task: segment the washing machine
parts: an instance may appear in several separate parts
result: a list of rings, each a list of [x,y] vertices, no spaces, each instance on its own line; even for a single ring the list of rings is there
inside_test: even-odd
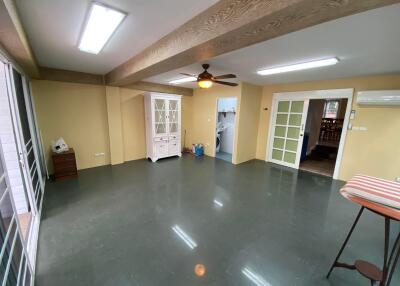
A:
[[[218,132],[216,134],[216,152],[218,153],[220,151],[221,141],[221,134],[222,133]]]

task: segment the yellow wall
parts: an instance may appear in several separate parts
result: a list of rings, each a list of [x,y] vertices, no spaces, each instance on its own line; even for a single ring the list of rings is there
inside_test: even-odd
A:
[[[109,132],[110,142],[110,151],[111,165],[119,164],[124,162],[124,148],[122,124],[121,107],[120,89],[118,87],[106,86],[105,89],[106,93],[107,111]]]
[[[193,124],[193,102],[193,97],[191,96],[182,96],[181,107],[181,114],[182,112],[181,121],[181,146],[191,148],[192,141],[191,136],[190,138],[192,132],[191,131]]]
[[[216,85],[209,89],[195,89],[194,94],[191,100],[192,121],[191,128],[188,128],[187,132],[190,142],[189,146],[194,143],[201,143],[205,144],[205,154],[214,157],[215,153],[216,120],[217,112],[217,97],[236,97],[238,100],[238,109],[240,108],[241,86],[233,87],[228,87]],[[236,162],[235,152],[237,144],[234,144],[233,162]],[[236,124],[235,131],[235,143],[237,142],[237,128],[238,124]],[[236,120],[239,118],[238,112]]]
[[[356,103],[356,97],[357,91],[366,90],[400,89],[400,75],[383,75],[366,77],[350,78],[335,80],[264,86],[263,92],[262,103],[260,109],[260,117],[258,134],[257,155],[258,159],[265,160],[266,156],[267,139],[273,92],[285,92],[328,89],[345,88],[355,88],[355,95],[353,99],[353,107],[356,111],[355,119],[350,122],[355,126],[363,126],[368,128],[368,131],[358,131],[348,130],[339,177],[340,179],[347,180],[355,174],[360,173],[384,178],[392,180],[396,177],[400,176],[400,107],[359,107]],[[268,107],[268,112],[262,109]]]
[[[105,88],[101,86],[77,84],[48,81],[32,80],[32,89],[36,106],[39,127],[42,133],[43,142],[50,172],[52,172],[52,164],[50,158],[51,150],[50,141],[63,137],[68,145],[75,149],[78,169],[83,169],[108,164],[110,163],[109,140]],[[105,156],[95,157],[94,154],[105,152]]]
[[[127,161],[141,159],[146,157],[146,148],[145,129],[144,100],[143,91],[139,91],[122,88],[120,90],[121,100],[122,122],[124,157],[124,161]]]
[[[60,137],[64,138],[69,146],[74,148],[76,153],[78,169],[83,169],[110,164],[118,164],[127,161],[145,158],[146,154],[144,103],[144,91],[115,87],[68,83],[52,81],[33,80],[32,85],[38,119],[39,127],[42,133],[46,156],[49,166],[49,173],[53,171],[50,155],[50,142]],[[191,104],[192,97],[183,96],[182,101],[182,142],[183,140],[183,131],[191,128],[192,111]],[[94,154],[104,152],[106,156],[95,157]],[[190,146],[189,140],[186,146]]]
[[[238,107],[233,162],[238,164],[255,157],[265,161],[271,105],[273,93],[295,91],[343,88],[354,88],[356,93],[361,90],[388,89],[400,89],[400,75],[369,76],[335,80],[264,86],[260,96],[260,88],[244,83],[237,87],[215,86],[208,90],[196,89],[193,97],[182,97],[182,141],[186,130],[186,146],[200,142],[209,145],[204,149],[207,155],[214,157],[217,97],[238,97]],[[113,125],[109,125],[109,120],[115,113],[107,114],[106,88],[102,86],[33,80],[32,85],[39,124],[51,172],[52,167],[49,161],[50,149],[50,141],[62,136],[70,146],[76,150],[78,168],[81,169],[110,164],[110,144],[115,136],[114,131],[109,133]],[[357,173],[362,173],[385,178],[392,180],[400,175],[400,131],[400,107],[359,107],[353,99],[353,107],[356,111],[356,117],[352,122],[353,126],[366,126],[369,131],[348,131],[339,178],[346,180]],[[145,136],[143,92],[119,88],[121,126],[123,147],[123,161],[145,158]],[[118,102],[113,102],[111,109],[118,110]],[[103,152],[105,156],[95,158],[94,154]]]
[[[256,152],[260,110],[260,106],[262,94],[262,87],[246,83],[242,83],[241,97],[240,104],[238,111],[237,128],[237,146],[236,163],[238,164],[256,158]]]

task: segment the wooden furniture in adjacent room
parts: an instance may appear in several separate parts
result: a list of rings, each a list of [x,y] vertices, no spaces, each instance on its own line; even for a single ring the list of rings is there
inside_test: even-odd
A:
[[[54,170],[54,174],[55,180],[60,180],[69,178],[73,178],[77,177],[77,170],[75,154],[75,153],[72,147],[68,151],[61,153],[57,153],[53,152],[52,157],[53,164]]]
[[[181,96],[170,94],[149,92],[151,93],[146,93],[145,100],[146,134],[147,158],[150,158],[154,162],[161,158],[176,156],[181,156]]]

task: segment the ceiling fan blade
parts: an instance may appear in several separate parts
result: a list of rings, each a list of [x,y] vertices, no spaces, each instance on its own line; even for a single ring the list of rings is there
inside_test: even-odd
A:
[[[225,79],[236,78],[236,75],[232,74],[225,74],[223,75],[216,76],[213,78],[217,80],[220,79]]]
[[[186,73],[181,73],[179,74],[184,75],[189,77],[193,77],[197,78],[197,76],[195,75],[190,74]]]
[[[215,80],[213,82],[224,85],[233,86],[238,86],[238,85],[237,83],[227,82]]]

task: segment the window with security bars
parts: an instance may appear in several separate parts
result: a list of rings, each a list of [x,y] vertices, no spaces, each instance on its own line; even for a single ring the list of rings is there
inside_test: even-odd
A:
[[[17,221],[17,215],[13,206],[10,187],[9,187],[7,174],[4,167],[3,152],[0,145],[0,203],[0,281],[1,285],[12,286],[22,285],[27,286],[31,286],[31,271],[25,254]]]

